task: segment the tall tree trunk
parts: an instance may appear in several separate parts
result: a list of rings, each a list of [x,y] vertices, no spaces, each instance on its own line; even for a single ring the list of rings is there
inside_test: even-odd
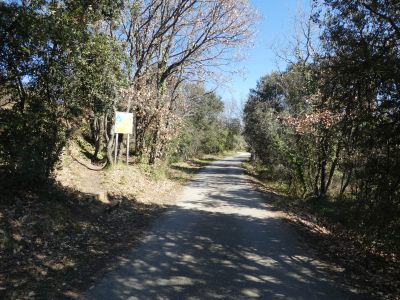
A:
[[[92,121],[91,124],[91,129],[92,137],[94,144],[95,148],[93,156],[94,159],[97,159],[98,155],[98,154],[102,149],[103,142],[103,138],[104,132],[103,134],[104,126],[104,116],[95,116]]]
[[[326,196],[327,192],[326,188],[327,180],[327,172],[328,154],[327,152],[328,146],[327,144],[328,142],[326,137],[322,137],[320,147],[321,145],[320,152],[320,156],[319,154],[320,160],[320,180],[319,197],[323,198]]]
[[[338,163],[340,153],[341,149],[341,147],[340,143],[338,143],[337,148],[335,153],[335,157],[331,165],[331,166],[328,179],[326,185],[325,190],[328,191],[333,178],[336,167]]]
[[[325,159],[321,161],[321,168],[320,185],[319,196],[323,198],[324,197],[326,196],[326,167],[327,163],[326,159]]]
[[[346,189],[350,182],[350,180],[352,176],[353,169],[351,168],[348,173],[347,178],[346,177],[346,172],[343,172],[341,183],[341,187],[339,196],[342,197]]]
[[[157,156],[158,144],[158,140],[160,128],[160,121],[159,119],[155,130],[154,133],[153,131],[151,150],[150,149],[149,160],[149,164],[152,165],[155,163]]]
[[[115,133],[114,135],[114,130],[112,130],[112,134],[107,144],[107,160],[110,165],[114,164],[114,160],[113,153],[114,147],[115,149],[114,143],[115,137],[114,139]]]
[[[107,142],[106,150],[107,162],[107,163],[111,165],[114,163],[113,154],[114,147],[115,133],[115,128],[114,124],[108,124],[108,120],[107,115],[106,113],[105,122],[105,134]],[[115,113],[115,108],[113,111],[114,115]]]
[[[135,134],[135,155],[136,155],[141,159],[143,154],[144,140],[144,127],[143,120],[140,116],[140,110],[138,106],[137,105],[135,112],[136,117],[135,118],[135,124],[134,130]]]
[[[314,179],[314,195],[317,196],[319,195],[319,188],[318,184],[320,176],[320,172],[321,168],[320,169],[320,164],[318,164],[317,167],[317,172]]]

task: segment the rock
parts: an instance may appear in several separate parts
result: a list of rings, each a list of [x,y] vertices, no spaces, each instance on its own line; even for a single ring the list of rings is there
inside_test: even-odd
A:
[[[96,200],[97,200],[105,204],[110,204],[110,202],[108,198],[108,196],[106,192],[101,192],[96,195]]]

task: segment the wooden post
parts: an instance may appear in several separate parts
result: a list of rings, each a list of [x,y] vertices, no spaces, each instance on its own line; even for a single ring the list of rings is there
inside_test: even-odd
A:
[[[116,134],[115,143],[115,157],[114,161],[115,165],[117,163],[117,159],[118,145],[118,133]]]
[[[127,147],[126,154],[126,164],[129,165],[129,142],[130,134],[127,134],[127,140],[126,149]]]

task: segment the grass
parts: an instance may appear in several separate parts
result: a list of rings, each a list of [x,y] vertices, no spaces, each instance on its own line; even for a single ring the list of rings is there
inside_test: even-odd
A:
[[[301,198],[295,195],[291,195],[289,192],[289,187],[287,183],[273,179],[267,174],[268,170],[262,167],[256,166],[250,162],[244,162],[243,166],[251,176],[257,179],[257,184],[267,191],[272,192],[281,196],[275,200],[275,204],[281,208],[295,213],[306,212],[313,215],[317,218],[332,224],[339,224],[351,230],[357,229],[359,220],[357,217],[357,211],[360,209],[356,202],[351,199],[337,199],[328,197],[323,199],[316,197]]]
[[[275,192],[276,193],[284,195],[288,195],[289,187],[287,183],[282,181],[279,181],[271,179],[266,168],[262,168],[253,164],[252,162],[243,162],[242,167],[246,170],[248,174],[256,178],[261,182],[264,187]]]
[[[362,290],[376,298],[389,299],[400,299],[400,267],[400,256],[393,245],[370,238],[370,232],[371,228],[364,224],[363,214],[366,212],[359,202],[351,198],[337,199],[327,198],[321,199],[316,197],[304,199],[289,195],[287,186],[279,182],[275,182],[262,174],[263,169],[249,163],[244,163],[243,166],[247,171],[256,187],[266,195],[268,203],[283,211],[282,215],[289,223],[293,224],[298,231],[308,242],[311,247],[317,250],[321,257],[341,267],[346,275],[346,282],[358,289]],[[375,220],[375,223],[383,220]]]
[[[200,169],[208,165],[212,162],[234,154],[235,152],[231,151],[228,151],[217,154],[213,154],[203,155],[198,158],[193,158],[186,161],[175,162],[173,163],[159,162],[154,165],[149,165],[145,163],[138,163],[134,165],[150,178],[155,181],[171,180],[184,184],[190,180]]]

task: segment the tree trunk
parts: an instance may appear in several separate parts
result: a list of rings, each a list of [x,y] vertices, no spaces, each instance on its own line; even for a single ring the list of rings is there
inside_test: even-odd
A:
[[[143,155],[144,141],[144,135],[142,131],[141,130],[137,130],[135,136],[136,136],[135,145],[135,154],[141,159]]]
[[[333,177],[335,172],[336,168],[338,162],[341,149],[340,142],[337,146],[336,152],[335,153],[335,157],[332,163],[331,168],[329,174],[328,180],[325,188],[326,192],[328,191]]]
[[[104,132],[103,134],[104,126],[104,116],[99,117],[95,116],[92,121],[91,124],[91,129],[92,137],[94,144],[95,148],[94,152],[93,157],[96,161],[98,154],[102,149],[103,143],[103,138]]]
[[[319,195],[322,199],[323,198],[326,196],[326,167],[327,163],[326,159],[323,159],[321,162],[321,169],[320,174],[321,172],[320,181],[320,186]]]
[[[114,142],[114,133],[113,133],[107,144],[107,158],[108,164],[112,165],[114,162],[113,158]]]
[[[341,184],[340,197],[342,197],[350,181],[352,174],[353,169],[350,169],[349,173],[348,174],[346,179],[346,172],[344,172],[342,177]]]
[[[122,159],[123,154],[125,153],[126,147],[126,135],[124,134],[120,134],[119,136],[119,140],[118,151],[119,149],[118,156],[118,160],[121,161]]]
[[[134,126],[135,144],[135,155],[136,155],[141,159],[143,154],[144,140],[144,125],[142,120],[139,116],[140,111],[138,106],[135,111],[135,122]]]
[[[107,143],[106,149],[107,163],[110,165],[112,165],[114,161],[113,158],[114,143],[115,135],[115,131],[114,124],[108,124],[107,115],[107,113],[104,119],[105,119],[105,127],[104,125],[105,130],[104,131]]]
[[[318,167],[317,170],[317,174],[315,175],[314,184],[314,195],[317,196],[319,195],[319,189],[318,184],[320,176],[320,169],[321,171],[320,165],[316,166]]]
[[[157,157],[158,139],[160,128],[160,121],[158,121],[157,127],[153,133],[152,142],[151,148],[149,156],[149,164],[152,165],[155,163]]]

